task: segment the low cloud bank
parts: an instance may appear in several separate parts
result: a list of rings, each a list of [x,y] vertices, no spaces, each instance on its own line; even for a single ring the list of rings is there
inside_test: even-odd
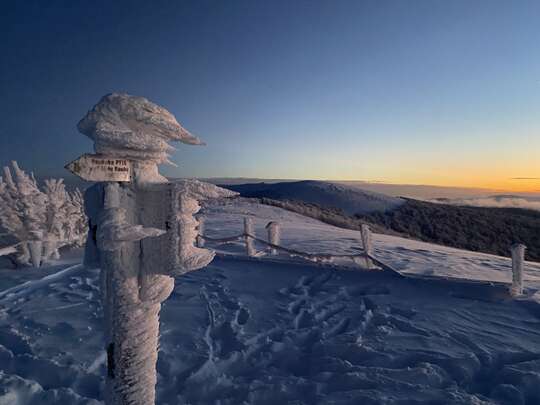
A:
[[[487,207],[504,208],[519,208],[540,211],[540,199],[530,199],[522,197],[499,197],[495,196],[493,197],[472,198],[458,199],[433,199],[428,201],[438,203],[465,206]]]

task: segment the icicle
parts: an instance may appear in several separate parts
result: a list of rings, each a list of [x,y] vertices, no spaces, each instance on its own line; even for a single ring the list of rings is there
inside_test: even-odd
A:
[[[15,187],[15,186],[11,173],[10,169],[8,166],[4,166],[3,169],[5,179],[6,183],[10,189],[14,189]]]

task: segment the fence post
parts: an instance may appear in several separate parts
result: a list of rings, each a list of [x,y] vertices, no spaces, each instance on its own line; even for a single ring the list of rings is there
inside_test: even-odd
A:
[[[511,247],[512,263],[512,284],[510,293],[514,298],[523,294],[523,273],[524,255],[526,246],[518,243],[519,244],[515,244]]]
[[[251,217],[244,217],[244,229],[246,248],[246,252],[249,257],[251,257],[255,256],[255,253],[254,242],[252,238],[250,238],[254,236],[253,226],[253,222]]]
[[[268,242],[274,245],[279,245],[280,241],[280,230],[279,223],[274,221],[270,221],[266,226],[266,227],[268,234]],[[277,250],[275,248],[271,248],[271,252],[272,256],[277,254]]]
[[[366,224],[362,224],[360,230],[362,242],[365,254],[366,254],[365,259],[366,268],[371,270],[372,266],[372,263],[368,255],[372,255],[372,240],[370,227]]]
[[[197,234],[196,241],[197,247],[202,248],[204,247],[205,243],[203,236],[204,236],[205,228],[205,224],[204,219],[203,217],[199,217],[198,219],[197,217],[198,223],[198,228],[197,226],[198,232],[198,236]]]

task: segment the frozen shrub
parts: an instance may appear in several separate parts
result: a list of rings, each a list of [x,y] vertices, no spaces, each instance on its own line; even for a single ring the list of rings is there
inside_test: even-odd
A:
[[[32,263],[36,267],[42,262],[52,257],[59,258],[58,249],[64,246],[82,246],[85,241],[87,230],[86,220],[82,195],[79,189],[72,193],[66,191],[62,179],[48,179],[41,190],[32,173],[29,175],[19,168],[16,162],[12,162],[13,169],[4,166],[3,175],[0,179],[0,225],[7,233],[19,242],[18,249],[15,260],[19,264],[24,265]]]

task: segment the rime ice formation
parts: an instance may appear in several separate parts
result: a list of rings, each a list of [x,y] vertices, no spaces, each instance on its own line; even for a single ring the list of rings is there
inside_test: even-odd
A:
[[[178,231],[175,246],[178,246],[178,250],[177,261],[174,266],[173,274],[178,275],[206,266],[214,257],[214,252],[194,246],[196,240],[199,233],[198,227],[199,223],[194,216],[200,209],[199,201],[207,199],[224,198],[235,196],[237,193],[216,186],[212,184],[202,182],[195,180],[182,180],[184,181],[174,182],[174,186],[179,196],[177,200],[178,204],[175,208]]]
[[[95,152],[134,160],[133,183],[99,183],[87,190],[85,197],[85,207],[90,220],[90,236],[86,247],[85,264],[101,268],[101,287],[106,326],[105,330],[108,365],[106,404],[150,405],[155,401],[156,367],[161,303],[168,298],[174,287],[174,276],[204,267],[214,258],[214,252],[194,246],[198,223],[193,216],[199,209],[198,199],[233,196],[237,194],[213,185],[191,180],[169,183],[158,171],[157,164],[167,161],[167,154],[171,149],[167,142],[177,140],[192,144],[202,143],[181,127],[171,113],[143,98],[120,94],[111,94],[104,97],[77,125],[80,131],[94,140]]]
[[[198,145],[203,144],[199,139],[191,134],[181,126],[170,112],[144,98],[121,93],[113,93],[105,96],[94,106],[78,124],[79,131],[94,141],[94,148],[97,153],[159,163],[168,162],[168,153],[174,150],[167,142],[172,141],[179,141],[187,144]]]
[[[4,176],[0,178],[0,225],[12,236],[18,240],[16,261],[22,265],[31,264],[35,267],[39,267],[43,261],[53,258],[59,258],[58,249],[64,246],[83,246],[87,231],[86,218],[84,214],[82,195],[78,190],[72,193],[66,191],[62,179],[51,179],[45,180],[45,185],[40,189],[33,173],[29,175],[19,168],[17,162],[12,162],[13,169],[4,166],[3,172]]]
[[[95,231],[97,247],[101,253],[101,287],[106,326],[105,330],[109,363],[106,398],[108,404],[153,404],[155,394],[154,387],[156,382],[155,365],[157,358],[156,348],[158,344],[160,300],[141,300],[141,280],[147,276],[139,271],[137,257],[123,255],[124,253],[133,254],[137,252],[137,242],[147,237],[160,236],[165,231],[129,224],[128,218],[133,212],[129,208],[124,208],[128,190],[121,190],[118,183],[109,183],[102,190],[103,204]],[[156,280],[159,291],[164,292],[163,300],[170,294],[173,284],[172,278]]]

